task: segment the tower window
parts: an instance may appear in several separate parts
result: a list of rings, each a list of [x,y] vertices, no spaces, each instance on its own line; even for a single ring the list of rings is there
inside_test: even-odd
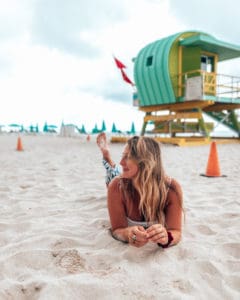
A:
[[[146,66],[151,66],[152,65],[153,57],[154,56],[149,56],[148,58],[147,56]]]
[[[201,70],[208,72],[214,72],[214,58],[213,56],[201,55]]]

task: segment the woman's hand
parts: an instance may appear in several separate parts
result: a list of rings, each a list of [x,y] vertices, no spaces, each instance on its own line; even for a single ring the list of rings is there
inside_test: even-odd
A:
[[[132,226],[130,227],[128,227],[128,242],[133,246],[137,247],[141,247],[148,243],[147,233],[143,226]]]
[[[166,228],[160,224],[153,224],[155,225],[151,225],[146,231],[148,240],[153,242],[155,243],[159,243],[163,245],[167,244],[168,242],[168,236]]]

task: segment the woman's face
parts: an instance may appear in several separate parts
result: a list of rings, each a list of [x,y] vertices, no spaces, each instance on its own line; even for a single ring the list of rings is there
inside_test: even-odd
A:
[[[136,175],[139,169],[138,165],[133,159],[129,158],[129,151],[128,146],[127,144],[124,148],[121,160],[120,159],[120,164],[122,167],[122,177],[125,178],[131,179],[132,178]]]

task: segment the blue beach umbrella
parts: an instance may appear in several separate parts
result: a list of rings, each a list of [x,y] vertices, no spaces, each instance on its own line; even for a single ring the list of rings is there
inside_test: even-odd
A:
[[[113,133],[117,133],[118,131],[116,127],[115,123],[112,124],[112,128],[111,132]]]
[[[53,129],[57,129],[59,127],[56,125],[48,125],[48,128]]]
[[[16,130],[20,131],[21,127],[22,127],[22,125],[14,123],[12,123],[8,125],[10,127],[15,129]]]
[[[84,134],[87,134],[86,129],[85,131],[85,127],[86,126],[82,125],[80,132]]]
[[[98,133],[100,132],[97,127],[97,124],[95,124],[95,126],[92,130],[92,132],[93,134]]]
[[[12,127],[20,128],[22,125],[14,123],[12,123],[7,126]]]
[[[56,130],[58,127],[59,126],[55,125],[51,124],[53,125],[48,125],[48,132],[52,132],[50,133],[56,132]]]
[[[46,121],[43,127],[43,132],[48,132],[48,126]]]
[[[136,133],[135,126],[134,122],[132,122],[130,133],[131,134],[135,134]]]
[[[102,127],[101,131],[106,131],[106,127],[104,119],[102,123]]]

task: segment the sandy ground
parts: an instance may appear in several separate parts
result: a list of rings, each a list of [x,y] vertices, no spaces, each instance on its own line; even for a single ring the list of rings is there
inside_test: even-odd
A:
[[[113,239],[109,233],[109,221],[106,203],[106,187],[104,181],[105,174],[101,161],[101,155],[95,143],[95,136],[88,142],[85,137],[71,138],[56,136],[21,136],[24,151],[16,151],[17,135],[13,134],[5,135],[1,134],[0,142],[0,299],[48,299],[112,299],[228,299],[240,299],[240,237],[239,233],[240,223],[239,212],[240,144],[217,145],[221,171],[227,177],[207,178],[199,175],[205,172],[210,146],[182,147],[163,145],[164,166],[169,176],[176,178],[181,183],[184,194],[185,220],[182,241],[176,246],[164,250],[151,243],[138,249]],[[110,144],[114,159],[118,162],[123,148],[123,144]]]

